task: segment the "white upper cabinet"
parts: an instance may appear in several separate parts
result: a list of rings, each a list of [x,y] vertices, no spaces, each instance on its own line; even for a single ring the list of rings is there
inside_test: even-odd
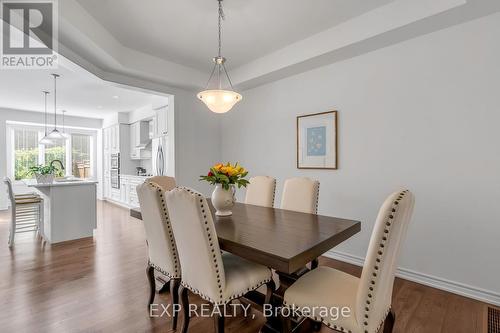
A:
[[[168,117],[167,115],[168,109],[167,107],[163,107],[161,108],[156,110],[155,114],[154,125],[154,138],[158,137],[163,136],[168,134]]]
[[[111,153],[119,153],[120,151],[120,129],[118,124],[114,125],[109,128],[110,132],[110,149]]]

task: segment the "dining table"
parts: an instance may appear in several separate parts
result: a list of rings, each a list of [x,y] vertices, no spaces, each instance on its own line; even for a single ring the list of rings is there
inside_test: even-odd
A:
[[[235,203],[230,216],[217,216],[209,199],[207,199],[213,218],[221,251],[222,250],[274,269],[279,279],[279,286],[273,294],[273,305],[277,307],[282,306],[285,290],[308,270],[307,265],[326,252],[358,233],[361,229],[361,222],[354,220],[341,218],[293,211],[276,208],[265,207],[241,203]],[[269,332],[280,332],[280,321],[276,318],[269,318],[263,330]],[[130,216],[142,220],[140,208],[131,208]],[[248,295],[250,299],[258,303],[263,300],[263,296],[259,299],[260,292],[253,292]]]

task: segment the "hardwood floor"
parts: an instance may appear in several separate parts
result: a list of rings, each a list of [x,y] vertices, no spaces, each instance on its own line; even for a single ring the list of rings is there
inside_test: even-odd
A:
[[[108,203],[98,202],[98,230],[95,237],[53,245],[45,245],[31,233],[17,234],[14,248],[10,251],[7,246],[9,214],[0,211],[0,332],[170,332],[170,317],[150,318],[147,306],[149,291],[146,269],[147,255],[144,232],[141,222],[129,216],[128,210]],[[393,304],[396,314],[395,332],[403,333],[420,332],[428,333],[441,332],[459,333],[484,332],[485,304],[480,302],[397,278],[394,289]],[[252,310],[256,318],[240,316],[226,321],[226,332],[258,332],[265,320],[258,310]],[[213,332],[213,320],[205,318],[192,318],[188,332],[198,333]],[[326,258],[320,258],[320,264],[334,267],[359,276],[361,268]],[[155,302],[167,305],[170,297],[168,293],[156,295]],[[190,295],[190,302],[202,302],[199,298]],[[332,332],[323,327],[321,332]],[[305,326],[303,332],[309,331]]]

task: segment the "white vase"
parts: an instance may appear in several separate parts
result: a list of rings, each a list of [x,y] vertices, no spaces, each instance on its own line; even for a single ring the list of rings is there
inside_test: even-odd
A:
[[[224,189],[221,184],[218,184],[214,190],[211,197],[212,204],[216,210],[216,216],[228,216],[232,215],[232,208],[235,202],[235,189],[233,185],[230,185],[230,188],[228,190]]]

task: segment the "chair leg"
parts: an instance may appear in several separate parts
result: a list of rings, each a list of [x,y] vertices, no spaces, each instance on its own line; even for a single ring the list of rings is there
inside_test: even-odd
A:
[[[16,211],[15,207],[11,207],[11,223],[9,233],[9,239],[8,243],[9,247],[12,247],[14,244],[15,235],[16,231]]]
[[[319,332],[321,330],[322,324],[321,322],[316,321],[312,321],[312,330],[315,332]]]
[[[183,313],[184,319],[181,328],[181,333],[187,333],[189,325],[190,318],[189,315],[189,304],[188,293],[188,289],[187,289],[181,285],[178,290],[179,300],[180,298],[180,303]]]
[[[311,261],[311,270],[312,270],[316,269],[319,265],[319,260],[320,259],[316,258],[315,259]]]
[[[288,316],[285,317],[281,311],[280,315],[280,319],[282,328],[282,333],[291,333],[292,331],[292,322],[290,317]]]
[[[45,240],[44,227],[44,204],[43,199],[39,204],[39,209],[38,230],[39,233],[43,240],[44,238]]]
[[[177,326],[178,316],[177,309],[175,305],[180,303],[179,302],[179,296],[178,291],[180,283],[179,279],[171,279],[170,284],[171,303],[174,310],[173,309],[172,328],[174,330],[176,330]]]
[[[384,322],[384,326],[383,333],[392,333],[395,321],[395,313],[391,310],[387,315],[387,316]]]
[[[214,319],[215,329],[215,333],[224,333],[224,327],[225,319],[224,315],[225,311],[225,306],[220,306],[218,312],[214,313]]]
[[[146,272],[150,286],[150,295],[148,303],[148,307],[149,309],[152,303],[153,305],[154,297],[155,299],[156,288],[154,272],[154,268],[153,267],[148,265]]]
[[[264,304],[271,304],[271,299],[273,294],[275,290],[275,283],[272,279],[267,283],[266,284],[266,295],[264,300]]]

